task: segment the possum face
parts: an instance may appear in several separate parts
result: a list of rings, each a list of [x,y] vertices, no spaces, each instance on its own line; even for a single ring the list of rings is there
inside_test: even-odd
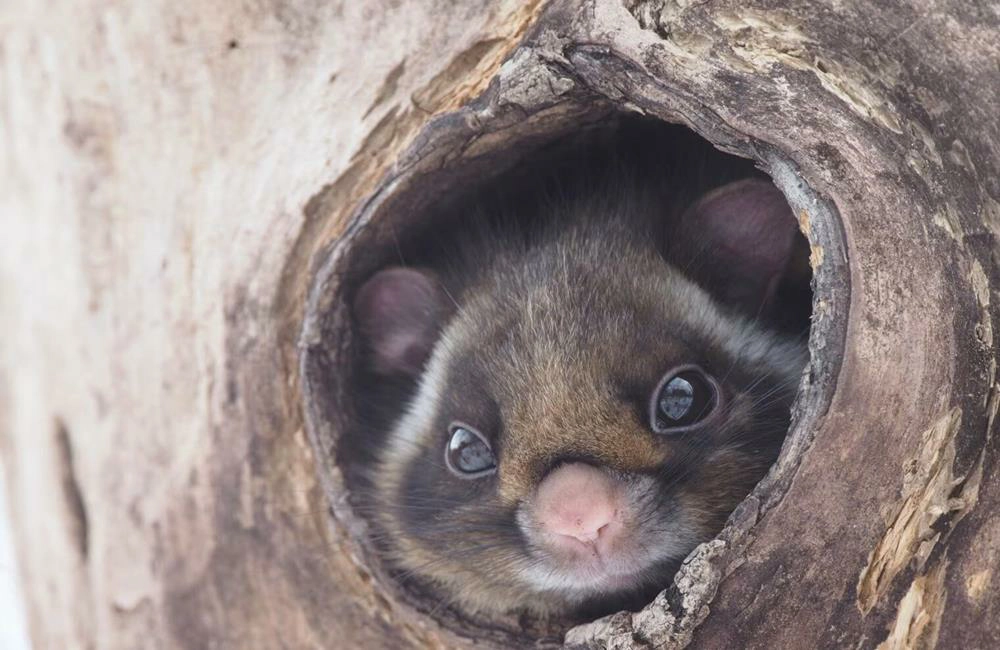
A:
[[[788,426],[789,410],[804,357],[801,344],[762,330],[738,312],[718,304],[703,287],[682,274],[643,238],[611,236],[587,227],[550,239],[517,255],[503,256],[478,284],[452,298],[432,271],[392,267],[375,275],[359,291],[354,307],[377,373],[413,376],[418,388],[390,434],[374,473],[378,525],[385,531],[392,562],[467,609],[494,612],[528,609],[541,614],[604,611],[629,605],[663,587],[685,555],[716,532],[775,459]],[[740,289],[741,300],[765,299],[771,283],[754,278],[754,287]]]

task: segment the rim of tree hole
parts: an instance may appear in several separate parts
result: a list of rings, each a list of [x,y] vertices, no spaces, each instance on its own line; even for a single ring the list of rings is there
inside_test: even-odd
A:
[[[616,113],[635,112],[688,127],[721,150],[751,159],[769,174],[788,199],[812,248],[813,318],[809,344],[810,360],[793,409],[793,421],[781,455],[772,471],[739,506],[717,540],[698,548],[670,587],[642,612],[667,626],[681,640],[700,622],[730,559],[753,524],[781,499],[813,437],[816,423],[826,412],[836,385],[846,331],[850,280],[840,218],[832,204],[813,191],[781,149],[724,123],[709,103],[696,102],[683,87],[663,83],[605,48],[569,43],[542,45],[528,38],[481,97],[459,110],[432,120],[364,203],[356,207],[345,233],[320,256],[312,282],[300,346],[306,421],[334,522],[348,533],[359,572],[373,576],[376,596],[394,601],[410,625],[445,627],[438,632],[505,646],[532,643],[544,646],[561,643],[563,628],[557,625],[542,628],[527,619],[483,623],[428,601],[412,587],[396,583],[368,544],[366,519],[353,511],[348,498],[352,485],[346,469],[356,452],[339,444],[353,416],[347,395],[355,357],[345,295],[390,258],[397,238],[424,224],[440,201],[511,167],[518,158],[546,143],[613,118]],[[737,101],[743,87],[720,85],[715,101]],[[587,628],[577,628],[566,639],[587,642]]]

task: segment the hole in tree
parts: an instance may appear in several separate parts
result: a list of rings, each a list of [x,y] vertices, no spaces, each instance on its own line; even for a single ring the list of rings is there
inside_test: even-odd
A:
[[[694,546],[713,537],[778,456],[806,354],[811,301],[808,247],[784,198],[752,161],[722,153],[687,128],[620,114],[551,139],[519,143],[494,153],[479,168],[447,169],[388,202],[380,217],[360,232],[339,263],[341,317],[324,325],[325,358],[311,381],[340,387],[325,409],[339,434],[336,456],[375,571],[390,581],[400,596],[435,618],[476,621],[489,628],[556,640],[566,626],[622,609],[638,610],[669,584],[678,565]]]

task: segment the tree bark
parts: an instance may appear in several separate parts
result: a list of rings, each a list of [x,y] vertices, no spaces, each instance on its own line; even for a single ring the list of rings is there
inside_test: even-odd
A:
[[[999,403],[996,376],[997,237],[1000,225],[1000,14],[995,6],[961,0],[846,0],[828,6],[806,1],[600,0],[316,3],[305,1],[107,4],[38,2],[12,12],[0,44],[3,236],[0,247],[0,453],[32,638],[37,648],[389,648],[556,645],[610,648],[685,647],[995,647],[1000,639],[1000,443],[992,432]],[[672,586],[639,614],[620,613],[570,630],[520,630],[517,621],[483,623],[431,608],[393,583],[366,547],[364,523],[350,510],[342,438],[350,344],[341,290],[383,258],[393,232],[421,220],[438,197],[512,164],[517,152],[621,109],[686,124],[722,149],[755,158],[787,195],[810,239],[816,284],[810,362],[782,458],[714,541],[697,549]]]

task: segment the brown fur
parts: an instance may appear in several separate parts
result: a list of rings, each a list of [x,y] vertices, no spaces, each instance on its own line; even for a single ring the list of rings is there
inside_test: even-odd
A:
[[[468,609],[491,612],[526,609],[542,614],[564,613],[603,596],[540,591],[518,578],[518,570],[527,564],[525,549],[497,534],[502,524],[517,529],[512,517],[498,512],[528,504],[541,478],[557,461],[583,458],[630,482],[680,462],[684,481],[668,488],[667,498],[684,513],[679,528],[689,528],[671,559],[677,561],[699,541],[710,538],[772,462],[787,422],[787,411],[803,359],[802,346],[773,336],[715,304],[704,292],[667,264],[646,239],[576,225],[537,246],[495,257],[479,283],[458,293],[458,308],[436,346],[408,415],[395,428],[374,475],[381,507],[378,520],[390,541],[389,550],[398,566]],[[645,396],[667,369],[693,360],[714,372],[727,389],[726,413],[702,449],[651,431],[642,410],[621,396],[614,382],[626,375],[641,385]],[[427,483],[427,491],[446,503],[436,506],[425,498],[421,517],[408,522],[392,504],[405,503],[422,484],[406,481],[416,465],[420,480],[439,471],[447,424],[443,394],[465,391],[471,383],[494,404],[503,426],[493,430],[484,421],[471,423],[491,437],[500,471],[476,484],[443,474]],[[727,441],[727,435],[744,435],[755,423],[750,398],[725,375],[772,375],[767,386],[782,383],[778,408],[768,407],[768,418],[783,412],[785,420],[768,428],[767,453],[754,455]],[[660,587],[670,571],[660,566],[652,582]],[[438,485],[457,485],[458,495],[445,497]],[[671,534],[668,520],[662,532],[650,536],[650,543]],[[461,493],[485,490],[462,504]],[[454,375],[474,368],[472,375]]]
[[[789,409],[806,356],[803,338],[782,333],[807,325],[796,315],[789,329],[746,308],[764,287],[772,288],[792,232],[767,227],[770,210],[747,210],[755,217],[735,225],[760,224],[762,247],[745,243],[775,265],[742,287],[755,262],[724,258],[739,253],[744,233],[709,204],[688,210],[701,195],[724,182],[753,175],[744,161],[713,168],[710,179],[692,154],[699,146],[675,130],[663,140],[644,127],[623,136],[624,159],[595,147],[563,157],[554,155],[490,196],[479,196],[480,213],[456,209],[448,228],[431,233],[403,257],[441,285],[426,309],[412,316],[422,332],[434,332],[430,355],[401,393],[399,377],[377,375],[385,365],[366,361],[376,376],[362,397],[393,417],[391,423],[372,425],[362,435],[377,450],[370,474],[372,493],[363,504],[371,515],[374,541],[405,583],[416,583],[442,602],[485,615],[521,610],[543,615],[599,614],[640,603],[665,586],[685,554],[712,537],[775,459],[788,426]],[[568,581],[565,562],[533,541],[532,505],[538,485],[553,468],[564,462],[589,463],[607,474],[630,500],[626,523],[638,570],[630,583],[610,590]],[[655,433],[650,426],[650,399],[667,372],[689,363],[699,366],[719,384],[722,393],[717,411],[697,430],[680,434]],[[497,459],[496,473],[474,479],[458,477],[446,468],[444,455],[453,423],[474,427],[489,443]],[[748,194],[730,193],[725,204],[737,211],[775,204],[757,182]],[[393,334],[375,310],[361,316],[361,337]],[[721,242],[702,237],[704,223],[714,224],[728,239]],[[555,170],[556,184],[534,183],[537,169]],[[442,322],[427,323],[427,314],[443,314]],[[369,351],[393,348],[369,341]]]

